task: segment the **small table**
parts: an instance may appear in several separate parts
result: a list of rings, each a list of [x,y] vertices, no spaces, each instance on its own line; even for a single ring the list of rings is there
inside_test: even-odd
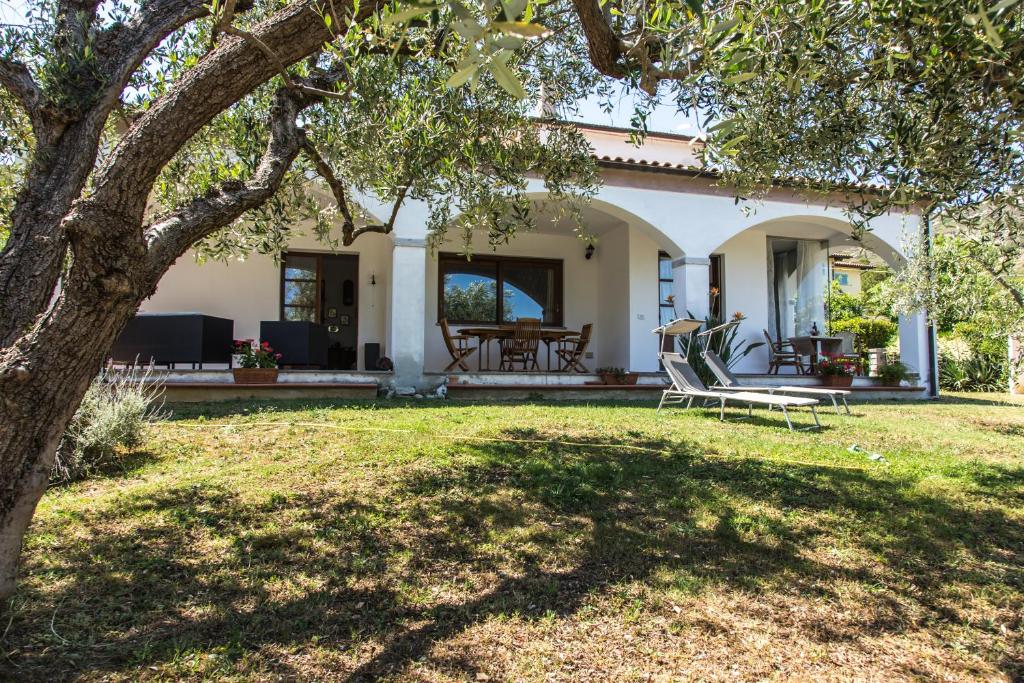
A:
[[[461,328],[457,330],[459,334],[477,338],[479,346],[478,351],[478,370],[484,371],[484,359],[486,355],[486,370],[490,371],[490,344],[492,340],[500,340],[512,336],[514,329],[512,325],[493,327],[471,327]],[[552,343],[557,342],[565,338],[579,336],[581,332],[560,328],[540,328],[540,338],[547,346],[547,370],[551,371],[550,347]]]
[[[841,350],[842,338],[838,337],[811,335],[790,337],[789,342],[793,345],[794,351],[798,351],[798,343],[803,342],[809,343],[811,347],[811,363],[812,369],[816,369],[818,364],[818,358],[819,354],[836,354]]]

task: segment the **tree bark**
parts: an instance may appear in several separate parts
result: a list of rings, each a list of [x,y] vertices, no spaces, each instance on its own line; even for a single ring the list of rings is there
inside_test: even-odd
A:
[[[316,100],[281,89],[271,111],[271,134],[263,159],[250,181],[223,186],[219,192],[195,201],[144,234],[142,225],[131,217],[85,201],[75,208],[75,228],[68,235],[74,260],[56,302],[28,331],[0,355],[0,471],[5,475],[0,491],[0,601],[15,589],[22,540],[45,488],[60,440],[89,385],[101,367],[110,348],[144,299],[151,295],[163,274],[195,241],[238,218],[242,213],[263,203],[275,193],[306,139],[296,122],[300,110]]]
[[[103,121],[96,121],[95,116],[88,116],[63,130],[50,144],[39,141],[24,188],[18,197],[11,219],[11,230],[8,240],[0,254],[0,291],[6,293],[0,299],[0,349],[8,346],[29,328],[50,301],[56,287],[66,250],[65,237],[60,229],[62,221],[80,195],[94,164]]]
[[[73,243],[74,264],[54,306],[0,356],[0,470],[4,475],[0,496],[0,599],[12,593],[22,540],[36,506],[45,489],[60,439],[117,334],[123,329],[141,301],[156,288],[140,276],[143,251],[141,240],[112,239]],[[123,225],[118,233],[126,235],[131,226]]]

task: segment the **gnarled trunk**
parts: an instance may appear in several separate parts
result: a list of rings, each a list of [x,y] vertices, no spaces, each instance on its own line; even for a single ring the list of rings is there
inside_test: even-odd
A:
[[[64,127],[54,139],[39,142],[22,191],[12,214],[10,235],[0,254],[0,288],[5,294],[0,300],[0,348],[10,345],[30,327],[54,293],[66,250],[66,238],[61,229],[62,222],[73,204],[79,197],[95,162],[98,141],[105,117],[103,111],[93,111],[81,119]]]
[[[0,356],[0,472],[5,473],[0,492],[0,599],[10,595],[14,589],[21,544],[37,504],[45,490],[60,439],[115,340],[154,285],[146,273],[140,240],[134,242],[135,249],[125,248],[125,239],[78,244],[74,250],[74,263],[55,306]]]

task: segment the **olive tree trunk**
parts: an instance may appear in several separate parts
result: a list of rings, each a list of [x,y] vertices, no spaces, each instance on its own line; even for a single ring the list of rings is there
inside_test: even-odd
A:
[[[135,39],[119,31],[97,39],[100,64],[109,67],[101,82],[109,90],[83,115],[69,123],[67,112],[51,118],[26,69],[0,62],[0,83],[17,98],[30,116],[38,142],[31,167],[13,213],[11,237],[0,255],[0,283],[4,289],[0,314],[0,601],[14,593],[22,542],[47,483],[61,437],[117,337],[169,267],[196,242],[272,198],[306,140],[297,122],[302,109],[320,100],[315,89],[331,86],[322,80],[278,90],[269,113],[270,133],[265,153],[249,180],[225,184],[152,223],[146,223],[146,204],[159,173],[188,140],[219,113],[277,74],[281,64],[290,65],[317,51],[331,37],[316,0],[297,0],[251,30],[261,43],[228,36],[129,127],[113,151],[93,173],[100,130],[132,71],[163,37],[208,10],[199,0],[155,0],[142,6]],[[361,17],[380,9],[381,1],[363,4]],[[81,196],[87,177],[93,178],[89,196]],[[351,11],[351,2],[338,2],[338,11]],[[279,62],[267,60],[266,48],[274,50]]]
[[[58,445],[84,394],[103,363],[104,357],[117,335],[134,313],[140,299],[129,295],[108,296],[101,275],[92,281],[88,273],[79,273],[64,289],[54,309],[16,343],[11,364],[4,364],[0,411],[0,470],[4,478],[0,498],[0,598],[8,596],[14,589],[22,541],[38,502],[46,488]]]

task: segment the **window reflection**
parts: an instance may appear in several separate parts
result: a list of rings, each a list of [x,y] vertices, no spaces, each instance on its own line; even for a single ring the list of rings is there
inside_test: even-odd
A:
[[[496,264],[475,262],[453,263],[448,261],[443,276],[443,307],[444,315],[449,321],[470,322],[493,322],[497,316],[497,273]]]
[[[545,324],[553,324],[557,317],[555,278],[555,270],[552,266],[534,265],[506,264],[503,270],[503,322],[513,322],[519,318],[538,318]]]
[[[468,263],[462,256],[448,255],[439,260],[441,300],[440,314],[451,322],[492,324],[511,323],[521,318],[535,318],[547,325],[562,325],[562,262],[554,260],[529,260],[510,257],[478,256]]]
[[[306,306],[313,307],[316,303],[316,281],[285,281],[285,306]]]
[[[285,258],[285,280],[315,280],[317,277],[317,266],[316,257],[312,256],[305,256],[287,255]]]

